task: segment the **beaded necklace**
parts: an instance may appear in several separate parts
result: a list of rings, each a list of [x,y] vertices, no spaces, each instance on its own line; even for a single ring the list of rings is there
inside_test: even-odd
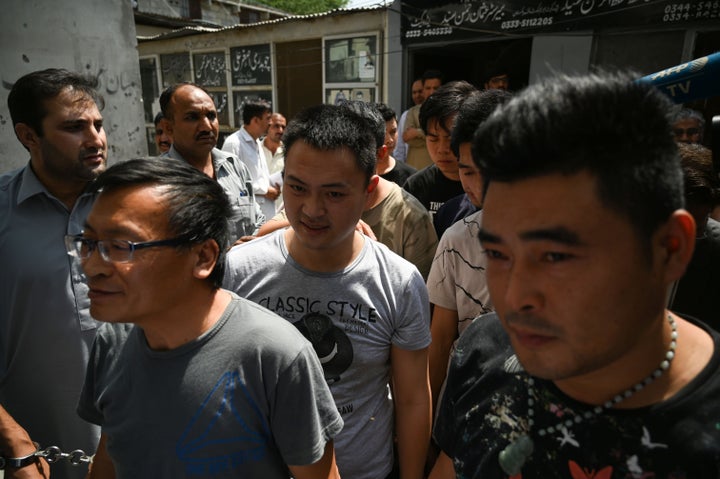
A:
[[[674,318],[669,313],[667,318],[671,328],[671,339],[669,347],[660,365],[648,376],[633,386],[618,394],[603,404],[599,405],[583,414],[536,431],[540,438],[551,434],[597,416],[607,410],[611,409],[621,402],[629,398],[646,387],[661,376],[668,370],[675,355],[678,333]],[[532,454],[534,447],[533,439],[529,436],[534,424],[536,392],[534,386],[534,379],[529,376],[528,383],[529,388],[528,395],[528,431],[513,441],[498,454],[499,463],[504,472],[511,476],[519,474],[523,466]]]

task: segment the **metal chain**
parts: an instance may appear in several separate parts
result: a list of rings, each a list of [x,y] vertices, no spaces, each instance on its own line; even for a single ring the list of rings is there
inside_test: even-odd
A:
[[[69,461],[71,465],[77,466],[86,463],[91,463],[94,456],[89,456],[81,449],[74,450],[69,453],[62,452],[60,448],[56,446],[51,446],[37,451],[34,455],[37,457],[41,457],[51,464],[65,459]]]

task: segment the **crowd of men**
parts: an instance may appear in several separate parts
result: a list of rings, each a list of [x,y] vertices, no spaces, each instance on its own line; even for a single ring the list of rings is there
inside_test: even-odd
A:
[[[720,325],[713,299],[720,282],[720,225],[714,218],[720,184],[710,150],[703,146],[704,117],[673,105],[662,93],[622,72],[554,76],[511,94],[508,72],[493,67],[479,89],[465,81],[445,82],[440,71],[429,70],[411,86],[415,105],[398,117],[388,106],[355,100],[307,108],[288,120],[262,99],[244,102],[241,128],[218,146],[219,118],[211,96],[200,86],[184,82],[163,90],[154,130],[158,157],[118,159],[109,168],[101,98],[91,77],[59,69],[38,70],[15,81],[7,100],[16,135],[31,157],[27,166],[0,176],[0,466],[7,478],[171,478],[190,477],[335,478],[720,478]]]

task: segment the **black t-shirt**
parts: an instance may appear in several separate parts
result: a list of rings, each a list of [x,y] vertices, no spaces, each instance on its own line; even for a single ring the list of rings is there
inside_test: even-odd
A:
[[[565,396],[552,382],[535,378],[534,425],[530,433],[535,449],[522,467],[521,477],[525,479],[532,478],[649,478],[660,479],[683,478],[720,478],[720,337],[704,324],[696,323],[712,335],[716,347],[711,360],[702,372],[671,399],[652,406],[635,409],[612,409],[576,423],[575,419],[594,408]],[[514,357],[509,341],[496,315],[492,313],[474,320],[461,337],[453,356],[433,436],[443,451],[454,460],[457,478],[508,478],[499,466],[498,455],[512,442],[528,430],[528,377]],[[536,431],[555,424],[556,431],[539,438]]]
[[[696,239],[693,256],[678,284],[674,299],[670,307],[671,310],[698,318],[716,330],[720,332],[720,314],[717,297],[720,290],[720,223],[709,218],[705,233],[705,237]]]
[[[418,171],[417,169],[405,163],[400,161],[396,161],[393,169],[388,172],[379,176],[387,180],[395,183],[402,187],[408,178]]]
[[[478,208],[473,205],[466,194],[462,194],[450,199],[443,204],[436,213],[433,219],[434,227],[438,238],[441,238],[445,231],[456,222],[478,211]]]
[[[437,211],[447,200],[464,193],[461,182],[457,180],[448,179],[434,164],[422,169],[408,178],[403,187],[407,191],[417,198],[433,216]]]

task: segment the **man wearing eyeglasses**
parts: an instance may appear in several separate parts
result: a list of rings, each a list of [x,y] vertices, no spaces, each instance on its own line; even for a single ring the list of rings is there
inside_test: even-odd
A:
[[[5,473],[14,477],[38,475],[35,440],[41,447],[58,446],[66,453],[79,448],[92,455],[99,437],[99,428],[80,419],[74,411],[97,326],[88,311],[87,287],[80,272],[67,257],[61,237],[68,233],[78,233],[95,197],[87,188],[106,167],[107,143],[101,112],[102,98],[96,93],[96,79],[60,69],[49,69],[30,73],[18,79],[8,95],[8,106],[17,138],[29,152],[30,160],[27,166],[0,176],[0,405],[0,456],[17,459]],[[87,471],[86,465],[73,467],[65,460],[52,466],[52,478],[83,478]]]
[[[102,191],[88,216],[83,234],[66,236],[67,251],[79,261],[87,275],[92,316],[105,323],[98,330],[78,408],[80,416],[102,427],[102,435],[89,478],[169,479],[182,477],[315,478],[338,478],[332,439],[344,425],[323,377],[322,367],[311,345],[295,327],[274,314],[220,287],[224,272],[231,204],[220,185],[188,164],[153,158],[117,163],[97,179],[96,188]]]

